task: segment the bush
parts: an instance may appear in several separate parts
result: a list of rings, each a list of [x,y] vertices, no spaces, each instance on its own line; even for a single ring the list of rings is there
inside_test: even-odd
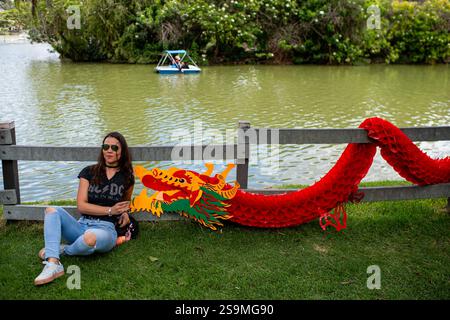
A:
[[[353,64],[367,61],[394,63],[448,63],[450,55],[450,3],[445,0],[427,0],[422,2],[377,0],[305,0],[191,0],[187,1],[163,0],[55,0],[51,2],[39,1],[33,21],[33,40],[48,41],[64,57],[79,61],[93,61],[104,60],[112,62],[145,63],[155,63],[163,49],[188,49],[198,63],[304,63]],[[69,30],[65,24],[69,15],[65,8],[73,4],[81,6],[81,30]],[[380,9],[381,29],[371,29],[366,26],[371,14],[368,9],[373,4]]]
[[[447,61],[450,56],[450,2],[443,0],[436,0],[432,1],[427,1],[422,4],[415,2],[405,2],[393,1],[390,19],[391,24],[387,35],[387,39],[391,45],[391,51],[395,52],[389,56],[389,62],[435,63]]]
[[[0,33],[8,33],[11,31],[20,31],[24,28],[28,27],[26,21],[30,21],[31,14],[29,5],[25,3],[18,3],[16,8],[9,8],[9,5],[7,3],[3,6],[5,10],[0,12]]]

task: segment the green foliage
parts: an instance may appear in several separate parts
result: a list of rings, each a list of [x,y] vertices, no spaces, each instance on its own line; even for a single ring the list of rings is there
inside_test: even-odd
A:
[[[450,58],[450,2],[443,0],[436,0],[434,1],[426,1],[421,5],[415,2],[402,2],[394,1],[392,5],[392,13],[390,30],[387,36],[389,42],[393,48],[394,53],[389,57],[391,62],[433,63],[438,62],[443,62]]]
[[[12,31],[16,32],[29,27],[29,21],[31,21],[31,8],[30,4],[26,2],[22,2],[18,1],[14,7],[12,7],[12,3],[4,3],[3,8],[8,10],[0,11],[0,34],[4,33],[8,33]]]
[[[51,2],[40,0],[36,9],[31,35],[34,40],[49,41],[62,56],[78,61],[93,61],[104,60],[112,62],[145,63],[155,63],[163,49],[188,49],[197,63],[306,63],[351,64],[369,61],[393,63],[447,63],[450,58],[450,4],[447,0],[403,1],[377,0],[205,0],[94,0],[87,1],[75,0],[55,0]],[[68,30],[66,23],[69,14],[66,10],[69,5],[81,5],[81,29]],[[374,4],[380,9],[381,29],[371,29],[366,26],[371,14],[367,9]],[[29,13],[21,15],[23,21],[30,21]]]

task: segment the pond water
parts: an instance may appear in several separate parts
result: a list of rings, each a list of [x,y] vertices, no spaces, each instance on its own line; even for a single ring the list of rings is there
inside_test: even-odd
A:
[[[379,116],[401,127],[450,125],[450,70],[448,65],[422,66],[392,66],[380,65],[347,67],[321,66],[220,66],[203,67],[202,74],[164,76],[153,73],[153,65],[134,65],[62,62],[47,44],[31,44],[26,41],[0,41],[0,121],[15,120],[17,144],[27,145],[80,146],[99,146],[106,132],[118,131],[124,134],[130,145],[165,145],[185,143],[235,143],[238,120],[246,120],[256,127],[287,128],[356,128],[365,118]],[[249,188],[261,188],[283,184],[312,184],[328,172],[346,146],[341,145],[290,145],[256,150],[250,166]],[[89,162],[47,162],[19,161],[22,201],[28,201],[75,198],[78,184],[77,174]],[[402,180],[378,154],[364,181],[385,180]],[[432,157],[444,157],[450,155],[450,141],[416,143]],[[165,168],[175,166],[196,170],[203,170],[202,162],[142,162],[146,167],[157,166]],[[221,171],[224,167],[224,162],[216,162],[216,170]],[[138,183],[136,193],[142,187]]]

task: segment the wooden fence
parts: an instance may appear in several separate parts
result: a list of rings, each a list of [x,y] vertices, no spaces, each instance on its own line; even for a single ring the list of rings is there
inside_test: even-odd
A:
[[[151,146],[129,147],[134,161],[171,161],[174,148],[182,149],[181,156],[186,152],[190,160],[197,160],[204,161],[220,159],[237,162],[236,179],[244,190],[263,194],[276,194],[296,191],[287,189],[248,189],[248,178],[250,154],[250,149],[253,144],[314,144],[371,143],[364,129],[287,129],[251,128],[250,123],[245,121],[240,121],[237,130],[238,143],[230,145],[199,145],[182,147],[178,146]],[[98,153],[98,147],[66,147],[44,146],[25,146],[16,144],[15,126],[13,121],[0,123],[0,158],[2,162],[4,185],[4,190],[0,191],[0,204],[3,204],[4,214],[4,219],[11,220],[43,220],[45,206],[21,205],[18,164],[18,160],[35,161],[96,161]],[[447,211],[450,211],[450,183],[425,186],[403,186],[373,187],[359,188],[365,195],[362,201],[368,202],[436,198],[448,198]],[[433,127],[403,128],[401,129],[412,141],[439,141],[450,140],[450,126]],[[158,218],[143,212],[138,212],[135,217],[141,221],[170,220],[181,219],[177,214],[166,214]],[[73,215],[78,218],[79,214],[74,206],[64,206]]]

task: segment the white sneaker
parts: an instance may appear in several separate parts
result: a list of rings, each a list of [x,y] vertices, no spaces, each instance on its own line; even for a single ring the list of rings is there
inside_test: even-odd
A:
[[[55,279],[63,275],[64,275],[64,268],[62,264],[61,263],[57,264],[53,262],[43,261],[43,263],[45,266],[43,270],[39,275],[34,281],[34,284],[38,286],[38,285],[42,285],[51,282]]]
[[[45,260],[45,248],[43,248],[39,251],[38,256],[41,260]],[[62,244],[60,245],[59,254],[62,255],[64,254],[64,248],[68,245],[64,244]]]

